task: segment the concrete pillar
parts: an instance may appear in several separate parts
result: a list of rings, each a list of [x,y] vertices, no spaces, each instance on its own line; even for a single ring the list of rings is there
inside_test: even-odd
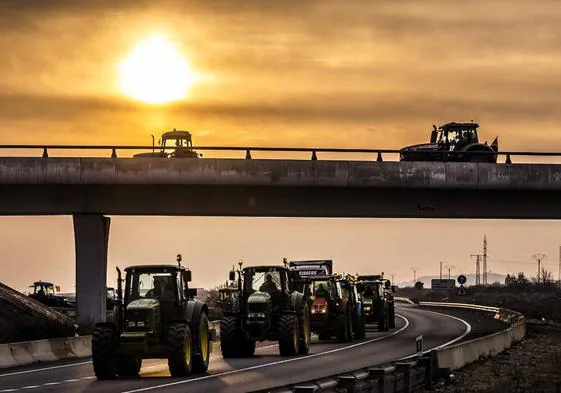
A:
[[[104,322],[106,318],[106,288],[107,260],[110,219],[99,214],[73,214],[75,242],[76,266],[76,301],[77,305],[76,320],[81,334],[91,333],[94,322]]]

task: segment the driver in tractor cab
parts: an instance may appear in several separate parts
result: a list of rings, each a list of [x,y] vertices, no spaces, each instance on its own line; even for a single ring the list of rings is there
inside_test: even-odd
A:
[[[161,300],[174,300],[174,295],[173,286],[170,281],[171,277],[161,277],[155,276],[153,282],[155,287],[147,292],[146,297],[153,297],[157,298]]]
[[[315,292],[315,296],[321,296],[327,299],[328,297],[329,299],[329,293],[322,283],[321,282],[318,286],[318,287]]]
[[[374,293],[373,289],[371,285],[367,285],[364,293],[365,293],[366,296],[372,296]]]
[[[262,284],[259,290],[262,292],[266,292],[270,293],[276,291],[278,291],[277,287],[272,278],[272,274],[268,274],[267,273],[265,282]]]

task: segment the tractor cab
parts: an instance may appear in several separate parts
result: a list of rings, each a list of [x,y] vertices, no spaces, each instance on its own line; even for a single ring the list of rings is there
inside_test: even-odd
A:
[[[191,272],[183,267],[172,265],[148,265],[144,266],[132,266],[125,269],[126,275],[125,294],[124,298],[125,316],[124,332],[121,338],[127,337],[127,332],[132,331],[136,332],[140,331],[149,333],[158,336],[163,333],[161,327],[181,318],[187,311],[187,302],[193,295],[188,287],[188,283],[191,279]]]
[[[53,307],[72,307],[72,305],[68,299],[64,296],[58,295],[59,290],[60,292],[60,287],[53,284],[49,282],[38,281],[33,283],[33,285],[29,287],[34,289],[32,294],[31,292],[28,296],[48,306]]]
[[[452,151],[460,149],[468,144],[479,143],[477,128],[480,126],[476,123],[460,123],[452,122],[443,125],[437,128],[433,124],[433,130],[431,134],[431,143],[437,143],[446,149]]]
[[[218,303],[220,307],[221,307],[225,314],[231,312],[237,313],[239,310],[240,291],[235,287],[228,287],[224,288],[220,288],[218,292],[219,292],[219,296]]]
[[[134,157],[152,157],[175,158],[198,158],[203,156],[192,149],[192,137],[190,131],[177,130],[174,128],[174,130],[163,133],[161,139],[158,143],[160,150],[158,151],[155,150],[156,146],[153,145],[153,152],[148,152],[135,154]]]
[[[290,293],[288,275],[288,270],[281,266],[254,266],[243,268],[243,279],[244,293],[248,294],[247,301],[248,310],[258,309],[266,304],[270,305],[272,313],[288,307],[288,303]]]

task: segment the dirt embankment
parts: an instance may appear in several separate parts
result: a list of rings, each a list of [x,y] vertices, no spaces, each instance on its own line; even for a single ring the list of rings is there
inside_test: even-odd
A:
[[[493,358],[471,364],[460,370],[453,373],[453,377],[447,383],[440,381],[432,392],[469,393],[561,393],[561,330],[556,330],[529,326],[527,336],[522,342]]]
[[[15,290],[0,283],[0,343],[4,343],[35,340],[59,337],[68,337],[74,335],[74,323],[72,319],[46,306]]]

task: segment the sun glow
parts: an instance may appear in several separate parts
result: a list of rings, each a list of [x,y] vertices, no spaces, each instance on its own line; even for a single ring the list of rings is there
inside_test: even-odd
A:
[[[195,74],[186,60],[173,44],[164,37],[154,36],[140,42],[119,65],[119,75],[122,92],[129,97],[151,104],[162,104],[178,100],[185,97],[190,89],[197,79]]]

